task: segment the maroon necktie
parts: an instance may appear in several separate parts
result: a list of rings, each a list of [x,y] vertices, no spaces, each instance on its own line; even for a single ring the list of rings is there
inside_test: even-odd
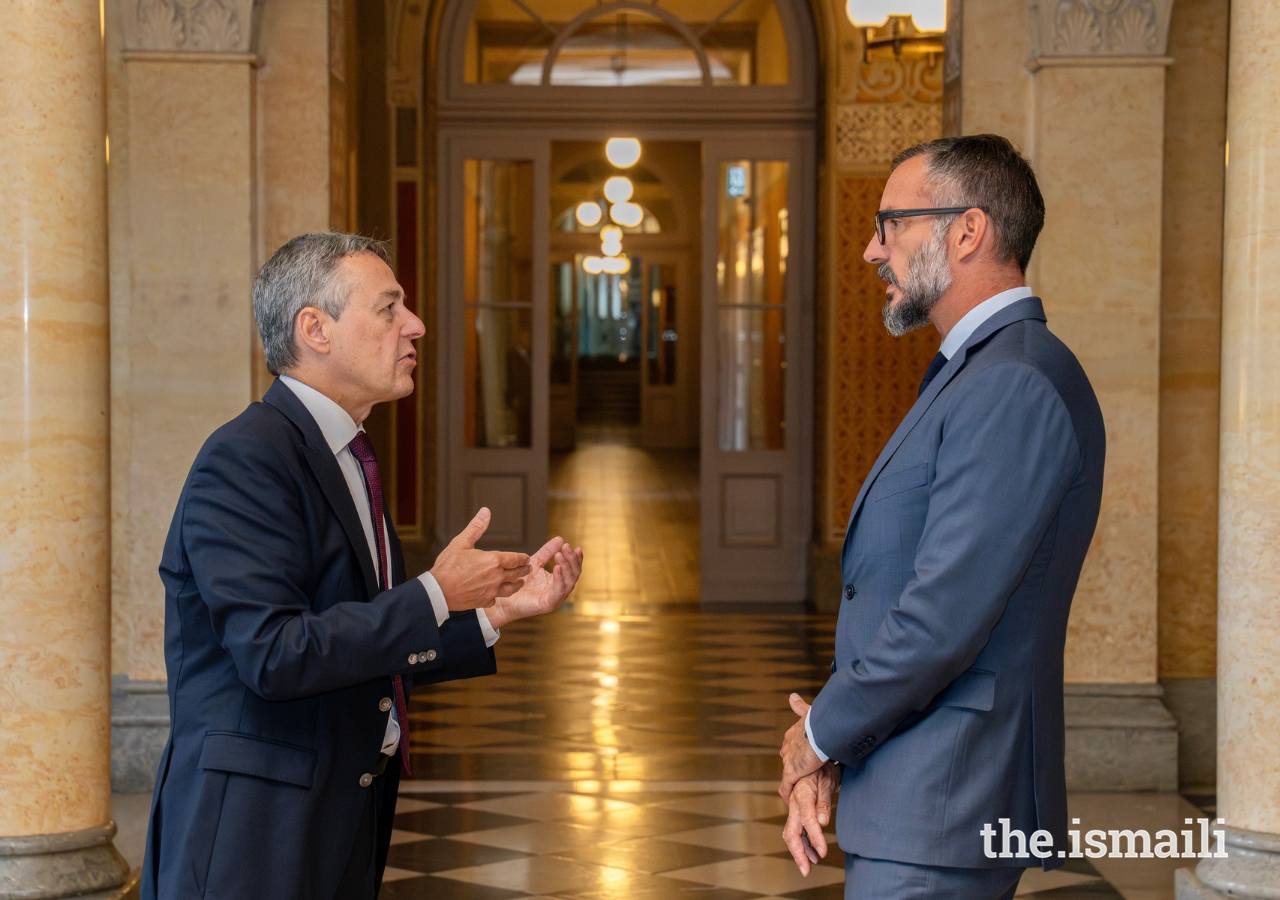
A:
[[[387,555],[384,520],[383,499],[379,470],[373,446],[366,433],[361,430],[347,446],[360,464],[363,473],[371,508],[371,515],[378,561],[377,581],[380,588],[386,589]],[[394,699],[400,733],[399,749],[405,774],[411,774],[407,706],[401,675],[393,677]]]

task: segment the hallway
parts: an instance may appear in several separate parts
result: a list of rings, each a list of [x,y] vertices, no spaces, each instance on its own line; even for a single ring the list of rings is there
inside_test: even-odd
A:
[[[584,546],[588,562],[578,589],[560,614],[518,621],[504,628],[497,647],[498,675],[417,691],[410,702],[413,774],[403,781],[382,899],[387,900],[693,900],[839,900],[843,895],[843,855],[830,834],[831,852],[807,879],[801,877],[780,839],[786,810],[776,793],[781,735],[795,721],[785,698],[793,689],[810,698],[827,679],[835,627],[832,615],[707,613],[698,606],[698,453],[645,450],[636,446],[634,431],[612,425],[580,429],[578,449],[551,459],[551,529]],[[1172,871],[1181,860],[1071,859],[1061,871],[1026,873],[1018,894],[1048,900],[1172,900]],[[1181,818],[1202,815],[1190,799],[1176,794],[1076,794],[1071,809],[1090,826],[1175,828]],[[150,797],[116,794],[113,813],[121,824],[120,848],[138,866]]]
[[[698,451],[649,451],[637,447],[637,429],[623,426],[579,426],[577,450],[553,454],[550,463],[548,517],[549,532],[583,547],[586,558],[591,560],[569,602],[574,612],[592,615],[627,615],[697,610],[699,585]]]

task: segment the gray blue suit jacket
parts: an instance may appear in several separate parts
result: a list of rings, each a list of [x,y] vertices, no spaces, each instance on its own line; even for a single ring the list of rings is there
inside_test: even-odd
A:
[[[839,845],[858,856],[927,865],[965,867],[1040,865],[1042,860],[987,859],[979,829],[1004,817],[1027,836],[1042,828],[1053,835],[1055,849],[1045,868],[1059,866],[1056,849],[1066,847],[1067,814],[1064,763],[1063,654],[1070,605],[1096,525],[1102,491],[1106,436],[1101,411],[1086,375],[1071,351],[1048,330],[1041,301],[1033,297],[1013,303],[982,324],[932,380],[883,450],[856,498],[842,554],[843,593],[832,676],[812,705],[811,726],[817,746],[844,766],[837,818]]]

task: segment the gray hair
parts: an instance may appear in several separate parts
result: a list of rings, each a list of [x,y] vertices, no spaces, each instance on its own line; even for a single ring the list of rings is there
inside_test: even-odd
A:
[[[946,137],[914,146],[900,153],[892,162],[893,169],[914,156],[926,155],[927,184],[932,189],[934,205],[941,207],[978,207],[985,210],[994,228],[994,247],[1000,260],[1016,263],[1024,274],[1045,220],[1045,205],[1031,165],[1006,138],[991,133],[958,137]]]
[[[364,253],[372,253],[390,265],[392,260],[384,242],[357,235],[327,232],[315,232],[294,237],[274,252],[256,276],[253,286],[253,307],[268,369],[276,375],[298,363],[298,352],[294,337],[294,327],[299,313],[306,307],[315,307],[337,320],[346,308],[349,288],[338,276],[339,265],[344,258]]]

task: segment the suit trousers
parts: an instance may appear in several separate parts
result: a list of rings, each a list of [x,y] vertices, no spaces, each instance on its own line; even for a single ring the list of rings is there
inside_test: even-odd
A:
[[[871,859],[846,853],[845,900],[1012,900],[1024,868],[957,868],[917,865],[894,861]]]
[[[389,759],[385,772],[377,777],[366,791],[365,801],[357,827],[354,843],[333,900],[375,900],[379,892],[389,850],[401,764],[398,752]]]

